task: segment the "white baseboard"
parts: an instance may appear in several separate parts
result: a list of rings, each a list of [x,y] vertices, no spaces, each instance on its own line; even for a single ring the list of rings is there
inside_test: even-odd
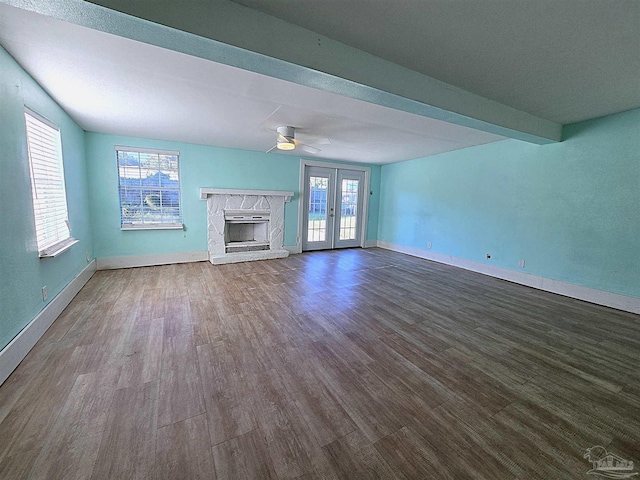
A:
[[[302,246],[300,245],[293,245],[291,246],[284,246],[283,248],[287,250],[292,254],[298,254],[302,253]],[[369,248],[378,246],[377,245],[377,240],[366,240],[364,246],[364,248]]]
[[[378,240],[377,245],[378,247],[454,266],[538,289],[589,302],[633,313],[640,314],[640,298],[627,296],[604,291],[525,273],[449,255],[439,253],[413,247],[409,247]]]
[[[44,308],[0,353],[0,386],[21,362],[55,320],[92,276],[96,270],[96,261],[93,260],[54,298]]]
[[[298,254],[302,253],[301,246],[302,245],[292,245],[288,246],[286,245],[282,247],[289,252],[291,254]]]
[[[97,270],[101,270],[149,266],[206,261],[210,258],[207,251],[195,251],[193,252],[185,252],[161,254],[128,256],[100,258],[97,259]]]

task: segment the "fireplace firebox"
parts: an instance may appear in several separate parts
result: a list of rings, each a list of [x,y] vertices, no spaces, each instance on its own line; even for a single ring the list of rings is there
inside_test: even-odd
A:
[[[225,226],[225,253],[244,252],[266,250],[270,250],[269,225],[270,215],[269,211],[247,210],[224,210]]]

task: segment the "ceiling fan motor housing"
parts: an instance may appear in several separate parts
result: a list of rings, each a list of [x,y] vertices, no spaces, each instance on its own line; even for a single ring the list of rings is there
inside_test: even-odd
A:
[[[295,135],[294,131],[294,127],[290,126],[281,126],[277,127],[276,131],[283,136],[288,139],[293,140]]]

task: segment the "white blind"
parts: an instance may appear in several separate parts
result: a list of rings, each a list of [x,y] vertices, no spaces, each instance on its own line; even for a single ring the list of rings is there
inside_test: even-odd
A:
[[[118,166],[119,190],[121,213],[121,228],[163,226],[167,227],[176,226],[182,227],[180,200],[179,163],[179,152],[148,149],[133,147],[116,146],[116,154]]]
[[[45,121],[29,110],[25,111],[28,152],[35,220],[37,246],[41,255],[49,248],[63,241],[69,239],[70,235],[61,149],[60,132],[56,127]]]

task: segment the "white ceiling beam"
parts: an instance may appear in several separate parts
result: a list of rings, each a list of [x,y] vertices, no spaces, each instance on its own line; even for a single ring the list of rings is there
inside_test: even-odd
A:
[[[3,3],[93,29],[307,86],[407,112],[537,144],[560,142],[562,126],[466,91],[322,36],[271,16],[226,0],[190,3],[187,9],[182,2],[126,2],[99,0],[104,5],[125,10],[132,16],[79,0],[0,0]]]

